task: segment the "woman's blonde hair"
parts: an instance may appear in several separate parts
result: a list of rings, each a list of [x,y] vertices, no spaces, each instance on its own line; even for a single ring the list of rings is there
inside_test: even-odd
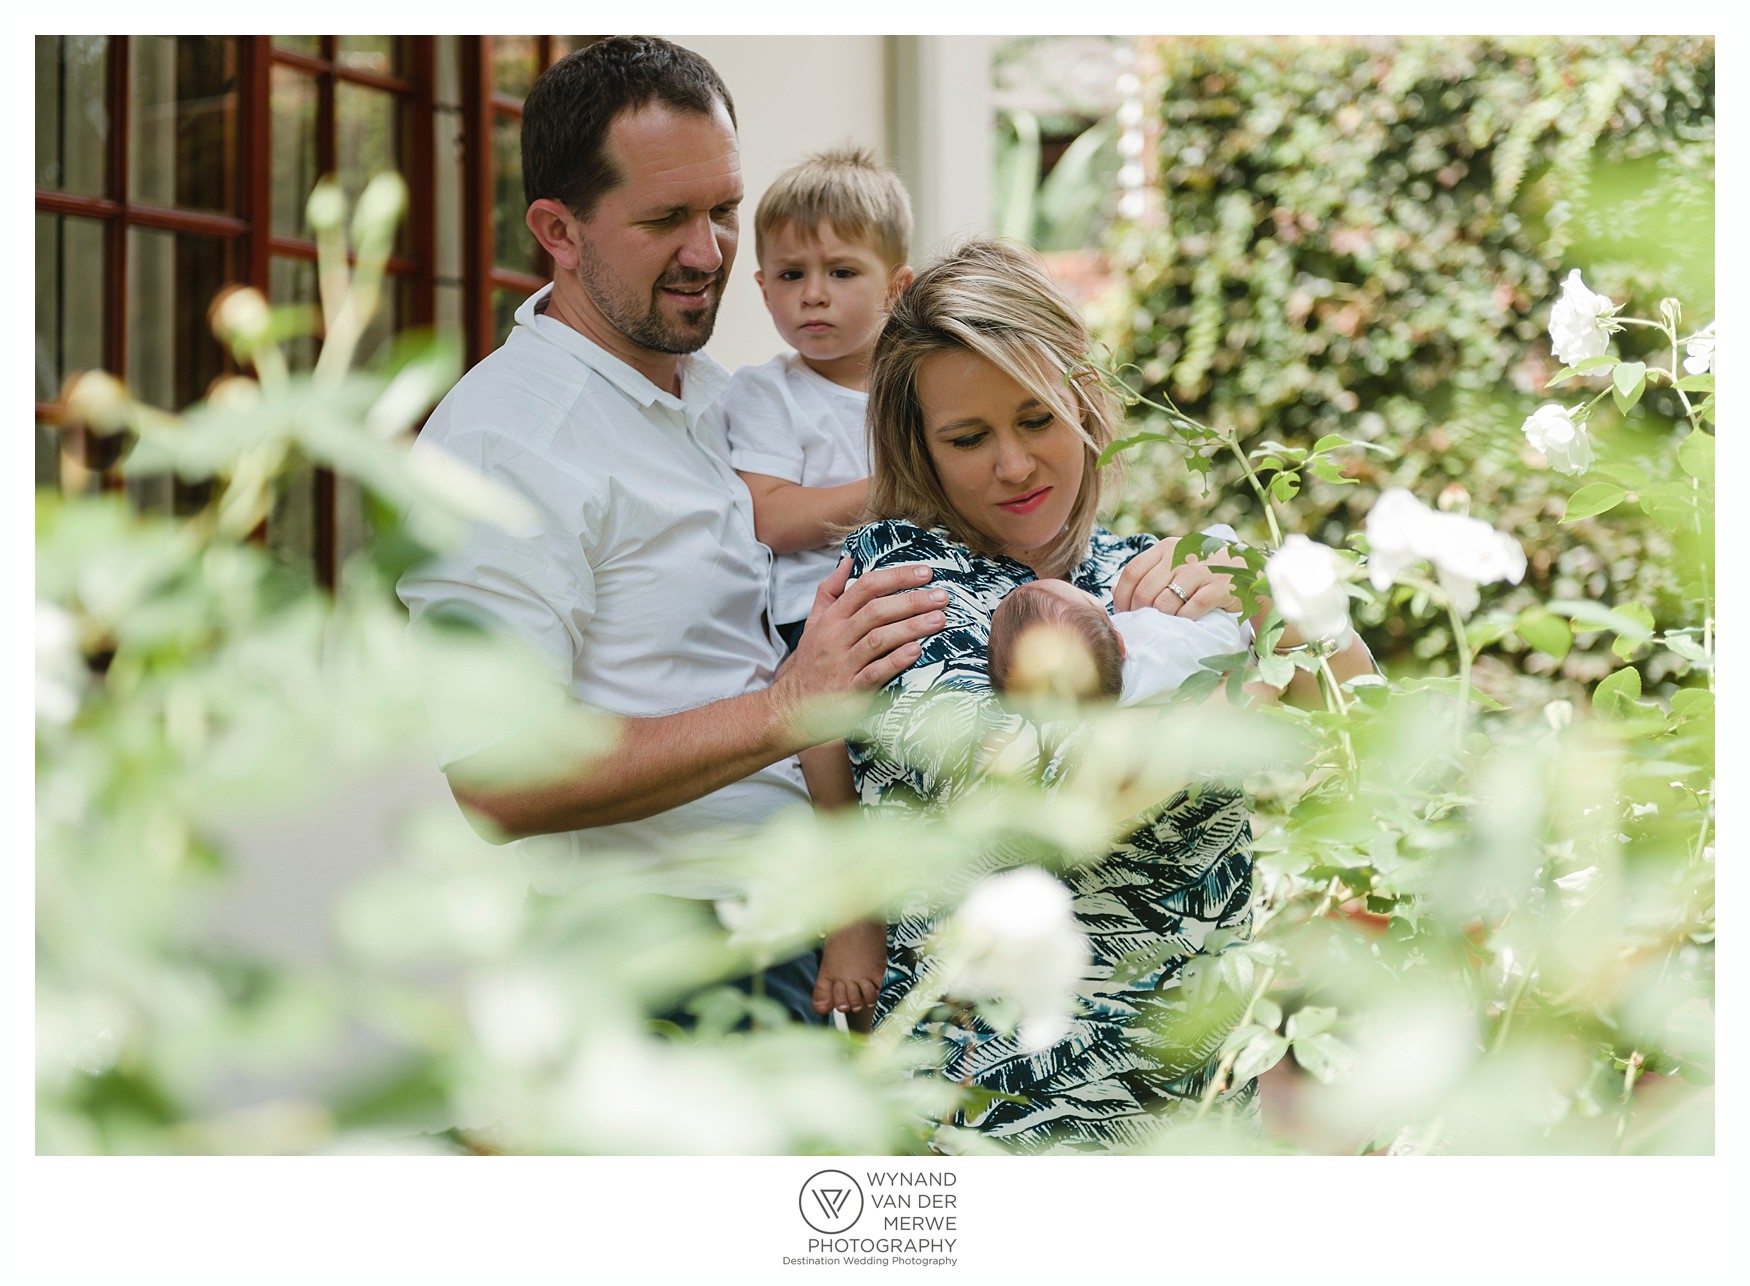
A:
[[[1083,320],[1030,250],[993,237],[965,241],[920,273],[895,302],[873,350],[868,385],[867,427],[872,473],[867,513],[873,517],[906,519],[924,527],[944,527],[953,539],[982,555],[1002,552],[997,542],[959,517],[943,490],[927,448],[916,379],[921,362],[934,354],[967,351],[984,359],[1032,393],[1082,439],[1086,458],[1082,485],[1063,532],[1042,551],[1043,570],[1062,574],[1086,557],[1088,542],[1105,489],[1115,480],[1116,468],[1097,469],[1097,455],[1114,437],[1118,414],[1117,400],[1086,364],[1090,340]]]

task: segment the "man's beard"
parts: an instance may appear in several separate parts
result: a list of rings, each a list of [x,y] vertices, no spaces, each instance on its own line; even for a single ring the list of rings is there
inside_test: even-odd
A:
[[[577,268],[580,284],[602,315],[633,342],[647,350],[680,356],[697,351],[711,339],[721,297],[722,274],[690,274],[670,272],[660,279],[648,298],[640,299],[623,280],[606,271],[594,255],[586,251]],[[660,291],[666,289],[696,290],[702,287],[708,292],[704,307],[681,310],[676,318],[662,312]]]

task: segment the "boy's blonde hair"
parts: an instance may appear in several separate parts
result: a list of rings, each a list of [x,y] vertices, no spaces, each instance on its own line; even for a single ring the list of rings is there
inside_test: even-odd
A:
[[[782,173],[761,196],[754,218],[756,260],[764,262],[766,237],[788,224],[806,236],[829,224],[841,239],[864,243],[876,250],[891,269],[907,263],[913,220],[909,196],[897,175],[877,162],[871,149],[846,146],[814,154]]]
[[[868,385],[867,427],[872,473],[866,516],[906,519],[926,528],[943,527],[953,539],[979,554],[1001,553],[997,542],[959,517],[943,489],[928,451],[916,382],[922,360],[939,353],[966,351],[985,359],[1045,404],[1082,439],[1085,466],[1081,487],[1064,530],[1042,553],[1049,574],[1065,574],[1085,557],[1103,492],[1117,478],[1117,464],[1097,468],[1098,453],[1114,439],[1120,412],[1114,396],[1087,364],[1090,341],[1084,321],[1030,250],[993,237],[970,240],[925,269],[895,300],[873,350]]]

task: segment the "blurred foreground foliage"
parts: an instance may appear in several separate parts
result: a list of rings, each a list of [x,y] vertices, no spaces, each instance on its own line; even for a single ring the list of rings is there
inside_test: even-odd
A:
[[[180,417],[152,413],[100,375],[71,391],[69,417],[131,440],[126,467],[212,481],[209,503],[184,517],[132,513],[113,495],[37,498],[37,1149],[46,1153],[905,1153],[988,1150],[981,1137],[938,1127],[962,1092],[930,1075],[926,1043],[790,1026],[766,1000],[711,985],[811,944],[818,926],[896,907],[919,889],[949,887],[997,843],[1049,868],[1097,860],[1142,812],[1200,773],[1247,780],[1260,808],[1258,932],[1184,966],[1173,1029],[1138,1033],[1172,1058],[1219,1051],[1231,1079],[1263,1074],[1286,1059],[1305,1071],[1288,1102],[1267,1093],[1263,1132],[1196,1103],[1153,1143],[1161,1151],[1709,1152],[1712,1147],[1712,701],[1705,681],[1662,696],[1619,677],[1588,708],[1491,710],[1415,675],[1354,682],[1330,711],[1237,709],[1213,702],[1161,710],[1045,712],[1084,729],[1082,769],[1049,796],[1026,774],[999,774],[926,824],[794,812],[726,848],[747,876],[746,916],[728,933],[704,908],[647,893],[638,854],[604,855],[576,897],[531,897],[511,852],[480,841],[448,805],[406,818],[392,853],[341,889],[316,958],[271,949],[228,930],[223,899],[247,861],[246,829],[288,809],[321,810],[377,767],[423,759],[425,700],[434,692],[543,725],[542,757],[613,752],[612,721],[552,705],[552,687],[528,658],[474,632],[410,635],[391,589],[397,571],[477,518],[514,519],[512,502],[474,478],[419,471],[405,452],[409,428],[454,377],[454,355],[411,341],[371,371],[349,370],[358,314],[368,316],[390,199],[378,188],[361,199],[353,272],[332,243],[340,216],[314,201],[312,222],[326,229],[324,354],[311,373],[288,372],[273,347],[304,324],[240,295],[214,311],[234,350],[255,367]],[[250,539],[280,480],[304,459],[356,476],[371,497],[376,532],[329,596]],[[692,995],[699,1028],[683,1036],[650,1023]],[[1651,650],[1669,644],[1634,619],[1605,621]],[[1428,586],[1357,597],[1384,615]],[[1711,633],[1685,673],[1711,676]],[[1711,512],[1711,482],[1695,491],[1693,516]]]
[[[1558,367],[1543,332],[1559,278],[1581,265],[1593,287],[1646,318],[1664,295],[1681,297],[1695,323],[1714,315],[1714,44],[1710,37],[1641,37],[1163,38],[1148,45],[1162,215],[1118,228],[1107,244],[1121,283],[1099,307],[1095,330],[1146,395],[1164,394],[1195,419],[1233,432],[1249,450],[1273,442],[1305,450],[1331,432],[1377,447],[1304,479],[1294,502],[1297,529],[1339,548],[1356,531],[1374,496],[1393,484],[1477,515],[1522,539],[1532,562],[1523,586],[1502,600],[1514,612],[1547,598],[1643,607],[1661,624],[1678,624],[1695,594],[1677,575],[1690,557],[1661,527],[1625,516],[1561,525],[1565,502],[1516,430]],[[1233,462],[1162,449],[1136,456],[1120,529],[1177,532],[1222,520],[1261,535],[1261,520]],[[1477,680],[1499,697],[1532,676],[1523,693],[1575,698],[1613,667],[1610,632],[1583,631],[1558,659],[1513,636],[1480,661]],[[1362,629],[1383,661],[1452,673],[1452,636],[1440,613],[1360,606]],[[1624,414],[1606,406],[1602,448],[1634,470],[1669,458],[1683,409],[1667,387]],[[1651,361],[1660,337],[1640,331],[1620,338],[1625,357]],[[1650,657],[1647,679],[1665,678],[1664,659]]]

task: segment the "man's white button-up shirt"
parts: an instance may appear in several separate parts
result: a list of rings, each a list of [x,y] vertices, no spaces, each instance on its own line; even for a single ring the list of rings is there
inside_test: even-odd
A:
[[[468,372],[434,410],[414,450],[442,450],[531,503],[539,529],[530,535],[479,523],[465,544],[404,575],[397,588],[415,623],[433,612],[452,611],[490,619],[534,646],[568,682],[570,694],[590,707],[630,717],[668,714],[767,687],[783,652],[769,621],[770,553],[755,537],[751,499],[729,464],[726,442],[702,416],[728,381],[723,369],[702,353],[684,360],[681,397],[674,397],[570,327],[537,311],[550,287],[523,303],[507,343]],[[798,763],[792,757],[698,800],[642,820],[523,842],[535,887],[558,893],[588,878],[591,852],[635,852],[649,863],[654,888],[682,896],[720,899],[739,891],[711,862],[712,836],[746,832],[781,807],[807,801]],[[439,746],[446,764],[484,746]]]

